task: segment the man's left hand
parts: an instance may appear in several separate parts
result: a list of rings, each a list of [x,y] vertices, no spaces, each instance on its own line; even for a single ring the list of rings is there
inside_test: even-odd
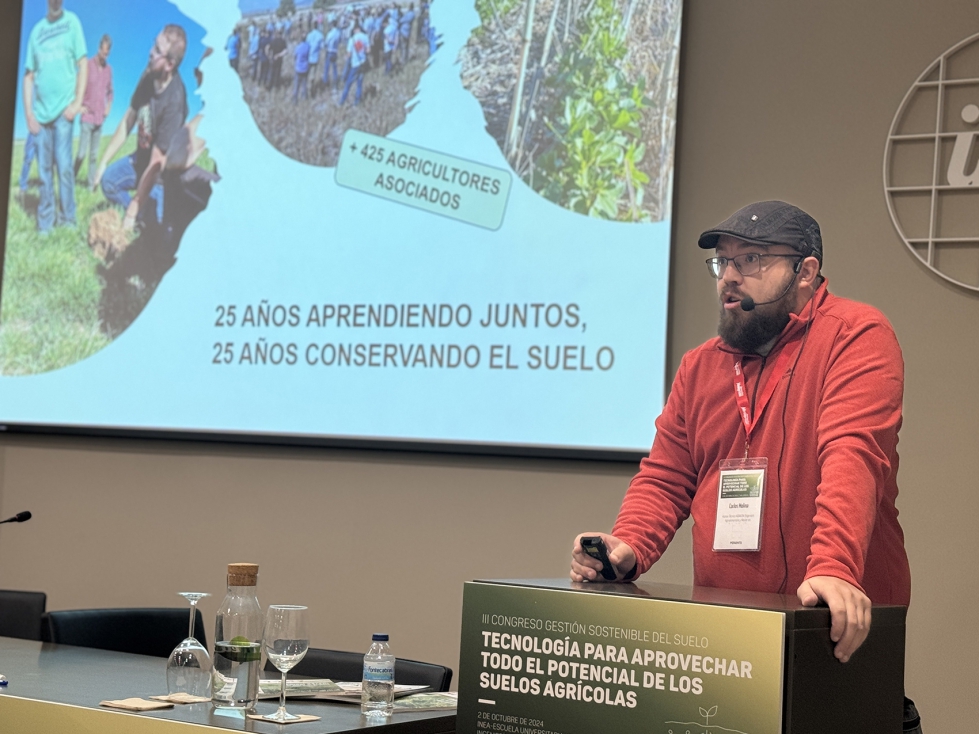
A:
[[[821,600],[829,606],[831,613],[831,640],[836,643],[834,656],[845,664],[868,636],[871,624],[871,601],[860,589],[839,578],[827,576],[816,576],[805,580],[796,591],[799,599],[804,606],[814,606]]]
[[[72,122],[78,114],[82,109],[82,104],[71,103],[65,110],[63,114],[66,119]]]

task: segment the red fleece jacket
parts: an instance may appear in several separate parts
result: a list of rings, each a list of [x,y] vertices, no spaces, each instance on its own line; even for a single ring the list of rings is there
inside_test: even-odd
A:
[[[644,459],[625,497],[612,534],[632,547],[637,555],[637,573],[645,573],[662,554],[683,520],[693,516],[694,583],[698,585],[793,594],[804,579],[822,575],[840,578],[864,590],[874,603],[909,604],[910,571],[897,511],[898,432],[902,423],[903,358],[893,330],[883,315],[875,308],[831,295],[823,282],[799,315],[793,315],[769,356],[739,355],[717,337],[684,355],[664,411],[656,422],[657,431],[650,455]],[[802,349],[790,361],[751,436],[750,457],[768,457],[760,552],[713,552],[720,460],[743,457],[746,437],[735,398],[733,365],[741,358],[748,395],[761,394],[781,351],[794,343]]]

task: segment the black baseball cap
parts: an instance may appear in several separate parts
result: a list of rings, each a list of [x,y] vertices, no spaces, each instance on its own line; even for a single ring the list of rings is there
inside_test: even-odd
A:
[[[805,257],[814,256],[822,265],[823,251],[819,224],[808,214],[794,205],[775,200],[749,204],[736,212],[723,222],[701,234],[698,243],[702,249],[715,249],[720,235],[729,235],[747,242],[763,245],[787,245]]]

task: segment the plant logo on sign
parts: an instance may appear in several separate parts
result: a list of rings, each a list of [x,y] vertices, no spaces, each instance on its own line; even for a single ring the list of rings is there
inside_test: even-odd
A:
[[[704,722],[692,721],[687,722],[679,721],[666,721],[665,724],[670,725],[678,725],[688,727],[683,732],[676,732],[671,728],[667,730],[667,734],[706,734],[724,732],[731,734],[747,734],[746,732],[710,723],[710,719],[717,716],[719,706],[715,705],[709,709],[699,707],[699,713],[705,720]]]
[[[883,177],[888,209],[897,232],[914,255],[937,275],[958,286],[979,292],[979,37],[977,33],[952,46],[926,68],[907,92],[896,113],[888,135],[883,166]]]

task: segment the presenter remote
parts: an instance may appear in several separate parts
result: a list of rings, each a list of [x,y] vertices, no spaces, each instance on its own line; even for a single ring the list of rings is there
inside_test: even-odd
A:
[[[586,536],[581,538],[580,543],[583,550],[586,554],[600,561],[603,565],[601,572],[602,577],[607,580],[616,580],[616,573],[609,560],[606,546],[602,538],[598,536]]]

